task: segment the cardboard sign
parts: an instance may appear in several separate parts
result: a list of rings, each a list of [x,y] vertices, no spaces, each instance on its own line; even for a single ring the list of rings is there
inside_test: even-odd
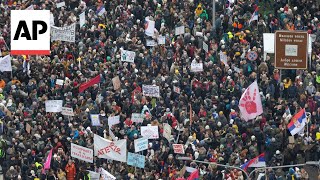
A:
[[[128,153],[128,157],[127,164],[132,166],[140,168],[144,168],[145,166],[145,156],[142,155],[129,152]]]
[[[128,140],[124,139],[117,141],[110,141],[101,137],[98,135],[94,134],[94,155],[100,158],[110,159],[122,162],[126,162],[127,160],[126,154],[127,152],[127,141]]]
[[[208,48],[209,50],[208,44],[206,44],[203,40],[203,47],[204,51],[208,53]]]
[[[173,145],[174,153],[179,154],[185,154],[184,145],[182,144],[173,144],[172,147]]]
[[[175,35],[185,34],[183,33],[185,33],[185,27],[183,26],[179,26],[181,27],[176,27],[175,30]]]
[[[143,122],[145,115],[144,114],[136,113],[132,113],[131,120],[132,122],[141,123]]]
[[[121,123],[120,122],[120,116],[119,115],[117,116],[112,116],[108,117],[108,125],[111,126],[117,124]]]
[[[99,114],[90,114],[90,118],[92,123],[92,126],[101,126],[100,119],[100,118]]]
[[[275,43],[274,47],[275,53],[275,68],[282,69],[307,69],[308,55],[308,33],[305,31],[276,31],[275,34]]]
[[[121,83],[119,77],[120,76],[117,76],[113,78],[112,81],[114,89],[115,90],[116,90],[120,89],[121,85]]]
[[[158,43],[154,40],[146,40],[146,46],[151,47],[158,45],[156,44]]]
[[[180,94],[180,88],[176,86],[173,86],[174,93],[175,92],[177,93]]]
[[[57,8],[61,8],[61,7],[65,6],[65,2],[63,1],[64,2],[57,3],[56,6]]]
[[[88,148],[84,147],[71,143],[71,157],[75,158],[91,163],[93,163],[93,150]]]
[[[160,97],[160,90],[159,86],[147,85],[142,85],[142,89],[143,93],[144,96],[155,97]]]
[[[63,86],[64,82],[64,80],[60,79],[56,79],[56,84],[59,85]]]
[[[202,72],[203,70],[203,63],[191,63],[191,72]]]
[[[55,41],[59,40],[60,41],[71,42],[75,42],[75,34],[76,23],[74,23],[68,26],[62,27],[58,27],[52,26],[51,29],[51,41]]]
[[[26,123],[26,130],[29,135],[31,132],[31,127],[29,123]]]
[[[148,139],[146,138],[138,138],[140,139],[136,139],[134,140],[135,152],[138,152],[148,149]]]
[[[159,45],[161,45],[165,44],[165,36],[159,36],[157,39]]]
[[[10,55],[8,55],[2,58],[0,58],[0,72],[11,71],[12,71],[11,59]]]
[[[63,100],[48,100],[45,102],[45,106],[46,112],[61,112],[62,110]]]
[[[61,115],[62,114],[63,115],[70,116],[74,116],[74,113],[72,108],[64,107],[62,107]]]
[[[134,51],[122,50],[121,51],[121,61],[123,61],[133,63],[135,59],[136,53]]]
[[[147,16],[145,19],[145,34],[148,36],[152,36],[154,35],[155,27],[155,21],[149,20],[149,19]]]
[[[146,138],[151,139],[157,139],[159,138],[158,127],[159,126],[141,126],[141,135]]]

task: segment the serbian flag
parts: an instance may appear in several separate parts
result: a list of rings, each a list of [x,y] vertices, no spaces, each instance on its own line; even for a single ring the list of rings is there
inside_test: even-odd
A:
[[[249,25],[252,21],[258,20],[258,12],[259,8],[257,6],[249,21]]]
[[[80,85],[79,90],[80,93],[84,91],[86,89],[94,85],[95,84],[96,84],[100,83],[101,79],[99,74],[98,76],[97,76],[89,81]]]
[[[102,16],[104,12],[106,12],[104,5],[101,5],[101,6],[97,8],[96,14],[99,16]]]
[[[46,170],[50,169],[52,156],[53,149],[51,149],[44,164],[42,171],[42,174],[45,174],[45,170]]]
[[[287,126],[292,136],[293,136],[302,130],[306,124],[307,119],[306,116],[305,109],[300,110],[293,118],[292,118],[290,123]]]
[[[198,169],[196,170],[190,174],[190,176],[186,179],[189,180],[199,180],[199,173]]]
[[[245,171],[247,170],[247,168],[252,167],[266,167],[265,157],[265,153],[263,153],[258,156],[248,161],[240,167]]]
[[[260,95],[258,86],[257,81],[254,81],[243,93],[239,102],[239,107],[241,114],[242,119],[243,119],[246,121],[256,118],[258,116],[263,113],[263,109],[261,101],[261,97]]]

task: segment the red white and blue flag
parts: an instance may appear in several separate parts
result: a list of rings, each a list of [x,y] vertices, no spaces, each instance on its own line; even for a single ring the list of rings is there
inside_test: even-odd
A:
[[[257,6],[249,21],[249,25],[252,21],[258,20],[258,12],[259,8]]]
[[[307,118],[305,111],[305,109],[300,110],[293,118],[292,118],[290,123],[287,126],[292,136],[293,136],[302,130],[306,124]]]
[[[247,170],[247,168],[252,167],[266,167],[265,157],[265,153],[263,153],[258,156],[248,161],[240,167],[245,171]]]

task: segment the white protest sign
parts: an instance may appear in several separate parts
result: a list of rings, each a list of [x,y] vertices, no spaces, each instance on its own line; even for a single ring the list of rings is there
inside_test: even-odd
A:
[[[34,10],[34,9],[33,5],[31,5],[29,6],[24,10]]]
[[[124,139],[117,141],[110,141],[101,137],[98,135],[94,134],[94,155],[98,157],[98,158],[102,158],[114,160],[124,162],[126,162],[127,145],[127,141],[128,140]]]
[[[228,66],[227,59],[227,55],[225,54],[221,51],[220,52],[220,61],[224,63],[225,66]]]
[[[112,139],[112,140],[116,141],[117,140],[116,137],[112,131],[110,127],[109,130],[109,134]]]
[[[238,73],[240,73],[240,69],[237,67],[233,67],[233,70]]]
[[[171,127],[168,123],[164,123],[163,126],[163,137],[165,137],[169,142],[171,137],[171,132],[172,128]]]
[[[191,72],[202,72],[203,70],[203,63],[191,63]]]
[[[61,112],[62,110],[63,100],[48,100],[46,101],[45,102],[45,106],[46,112]]]
[[[56,41],[56,40],[68,42],[75,42],[75,32],[76,24],[74,23],[68,26],[62,27],[58,27],[52,26],[51,29],[51,41]]]
[[[105,169],[101,168],[100,175],[101,173],[101,179],[99,180],[116,180],[116,177],[115,177],[107,171]]]
[[[183,26],[179,26],[181,27],[176,27],[175,30],[175,35],[185,34],[183,33],[185,33],[185,27]]]
[[[119,76],[117,76],[113,78],[112,81],[114,89],[115,90],[116,90],[120,89],[121,85],[121,84]]]
[[[100,173],[99,173],[92,171],[88,170],[90,176],[90,180],[99,180],[100,178]]]
[[[79,22],[81,28],[84,24],[85,26],[85,12],[84,12],[80,14],[79,17]]]
[[[90,114],[90,118],[92,123],[92,126],[101,126],[99,114]]]
[[[209,50],[208,44],[206,44],[203,40],[203,47],[204,51],[208,53],[208,48]]]
[[[146,40],[146,46],[151,47],[158,45],[156,44],[158,43],[154,40]]]
[[[62,114],[63,115],[70,116],[74,116],[74,112],[72,108],[66,107],[62,107],[61,115]]]
[[[165,44],[165,36],[159,36],[157,39],[159,45],[161,45]]]
[[[148,36],[152,36],[154,35],[155,25],[155,21],[149,20],[147,16],[145,19],[146,23],[145,21],[145,34]]]
[[[88,148],[84,147],[71,143],[71,157],[72,157],[88,162],[93,163],[93,150]]]
[[[144,97],[145,96],[156,97],[160,97],[160,90],[159,86],[149,85],[142,85],[142,89]]]
[[[50,13],[50,26],[54,26],[54,17],[53,13]]]
[[[129,152],[128,153],[127,165],[128,165],[140,168],[144,168],[145,166],[145,156],[142,155]]]
[[[141,123],[143,122],[145,115],[144,114],[136,113],[132,113],[131,120],[132,122]]]
[[[64,82],[64,80],[60,79],[56,79],[56,83],[57,85],[61,85],[62,86]]]
[[[157,139],[159,138],[158,127],[159,126],[141,126],[141,134],[142,136],[147,138],[150,139]]]
[[[173,86],[174,93],[175,92],[177,93],[180,94],[180,88],[176,86]]]
[[[57,8],[61,8],[61,7],[65,6],[65,2],[63,1],[64,2],[57,3],[56,6]]]
[[[120,123],[120,116],[119,115],[117,116],[109,116],[108,119],[108,125],[110,126]]]
[[[0,58],[0,70],[1,72],[8,71],[12,71],[11,59],[10,55],[8,55],[2,58]]]
[[[174,153],[179,154],[185,154],[184,145],[182,144],[172,144],[174,151]]]
[[[125,50],[121,50],[121,61],[129,62],[133,63],[135,59],[136,53],[132,51]]]
[[[134,142],[135,152],[138,152],[148,149],[148,139],[146,138],[138,138],[140,139],[135,139]]]

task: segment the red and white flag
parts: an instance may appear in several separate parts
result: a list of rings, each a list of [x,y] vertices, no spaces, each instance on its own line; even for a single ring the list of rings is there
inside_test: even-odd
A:
[[[258,116],[263,113],[263,109],[261,101],[261,97],[260,95],[258,86],[257,81],[254,81],[243,93],[239,102],[239,107],[241,114],[242,119],[243,119],[246,121],[256,118]]]
[[[97,76],[93,78],[87,82],[86,83],[82,83],[79,88],[79,93],[83,92],[84,90],[94,85],[95,84],[99,84],[101,80],[101,78],[99,74],[98,76]]]

